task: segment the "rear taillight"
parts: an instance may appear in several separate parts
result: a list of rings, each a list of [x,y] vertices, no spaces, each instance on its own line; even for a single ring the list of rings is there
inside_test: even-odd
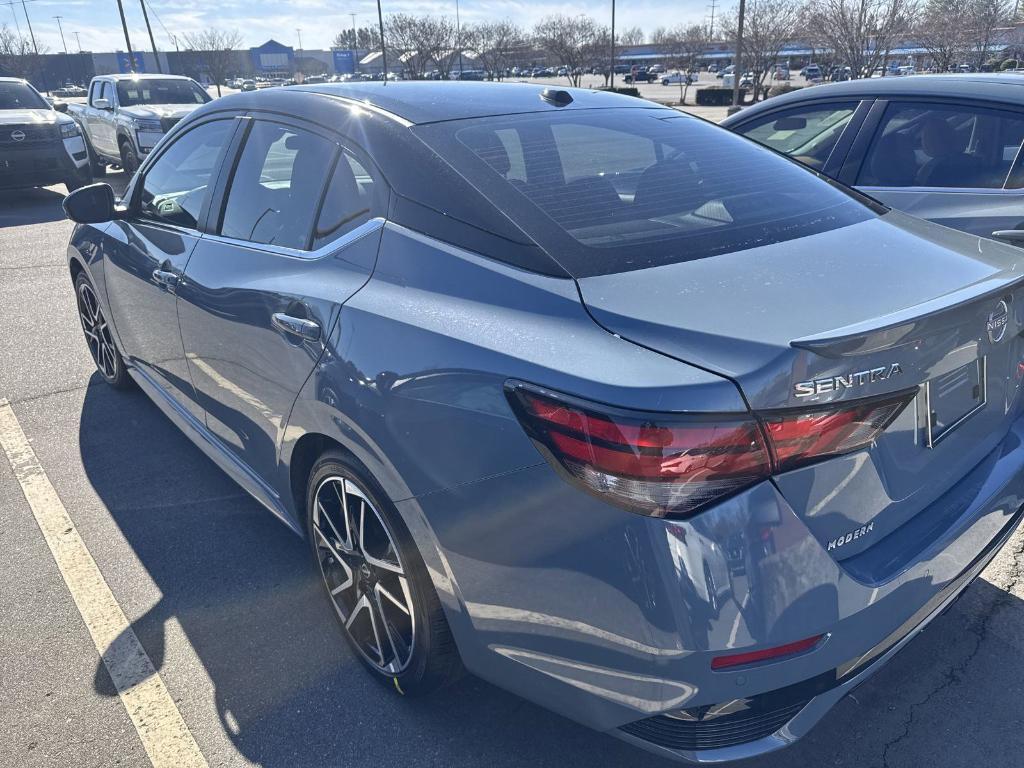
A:
[[[570,397],[519,382],[509,382],[507,395],[517,417],[549,461],[572,481],[587,490],[631,510],[657,516],[687,517],[710,503],[737,492],[780,471],[829,456],[856,450],[870,444],[912,398],[912,393],[891,399],[815,411],[776,412],[760,417],[748,414],[664,414],[622,410]]]

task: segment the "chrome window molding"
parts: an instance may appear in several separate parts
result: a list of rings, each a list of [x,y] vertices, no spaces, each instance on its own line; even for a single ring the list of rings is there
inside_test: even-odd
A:
[[[273,254],[288,258],[292,258],[307,261],[314,261],[328,256],[364,237],[383,228],[385,221],[384,217],[375,217],[338,238],[327,243],[315,250],[310,251],[268,244],[253,242],[241,239],[206,233],[201,234],[202,239],[222,243]]]

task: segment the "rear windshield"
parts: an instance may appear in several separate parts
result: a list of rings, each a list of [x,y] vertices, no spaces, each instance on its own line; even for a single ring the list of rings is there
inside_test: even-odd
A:
[[[129,81],[119,81],[117,85],[118,102],[120,106],[127,107],[145,104],[203,104],[210,100],[209,95],[192,80],[178,80],[142,79]]]
[[[725,130],[693,118],[666,115],[664,110],[617,109],[572,111],[463,121],[427,126],[423,135],[472,183],[576,277],[603,274],[702,258],[785,241],[853,224],[877,215],[866,203],[794,163]]]
[[[31,109],[49,109],[50,105],[33,89],[24,83],[12,82],[2,82],[0,86],[0,110]]]

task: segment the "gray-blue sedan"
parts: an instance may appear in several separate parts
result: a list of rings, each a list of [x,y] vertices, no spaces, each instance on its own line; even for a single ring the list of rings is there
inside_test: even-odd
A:
[[[295,87],[234,95],[206,104],[176,126],[142,165],[119,202],[105,184],[80,189],[64,202],[76,226],[68,251],[82,328],[101,377],[113,386],[138,385],[204,452],[309,545],[328,601],[358,659],[395,693],[423,693],[467,670],[583,723],[670,757],[707,763],[760,754],[794,742],[954,601],[1017,527],[1024,502],[1023,340],[1024,282],[1018,249],[897,213],[733,133],[664,107],[620,95],[517,84],[403,82]]]

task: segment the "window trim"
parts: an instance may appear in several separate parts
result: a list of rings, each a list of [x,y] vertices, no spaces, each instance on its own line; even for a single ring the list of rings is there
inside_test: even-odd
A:
[[[1021,193],[1024,188],[1011,188],[1006,186],[1014,170],[1024,159],[1024,139],[1018,147],[1015,157],[1007,171],[1000,187],[966,187],[896,186],[858,185],[857,180],[883,125],[890,108],[896,109],[918,106],[937,108],[951,111],[957,109],[976,110],[1010,116],[1024,122],[1024,110],[1015,105],[981,100],[934,96],[920,98],[884,98],[876,101],[869,119],[865,123],[843,167],[841,181],[869,194],[879,191],[900,191],[925,193],[970,194]]]
[[[365,237],[383,228],[387,222],[384,216],[376,216],[345,234],[313,251],[296,249],[272,244],[259,243],[212,233],[201,233],[201,239],[239,247],[301,261],[316,261],[333,255],[340,250]]]
[[[226,161],[235,144],[239,129],[237,114],[216,113],[191,123],[176,133],[172,140],[162,145],[147,157],[126,193],[130,200],[128,222],[133,225],[141,225],[153,226],[170,231],[195,235],[202,235],[210,205],[219,187]],[[201,206],[195,227],[188,227],[145,216],[141,211],[140,200],[145,181],[153,165],[161,159],[167,151],[195,129],[212,123],[227,120],[233,121],[227,140],[221,149],[211,174],[212,181]]]

